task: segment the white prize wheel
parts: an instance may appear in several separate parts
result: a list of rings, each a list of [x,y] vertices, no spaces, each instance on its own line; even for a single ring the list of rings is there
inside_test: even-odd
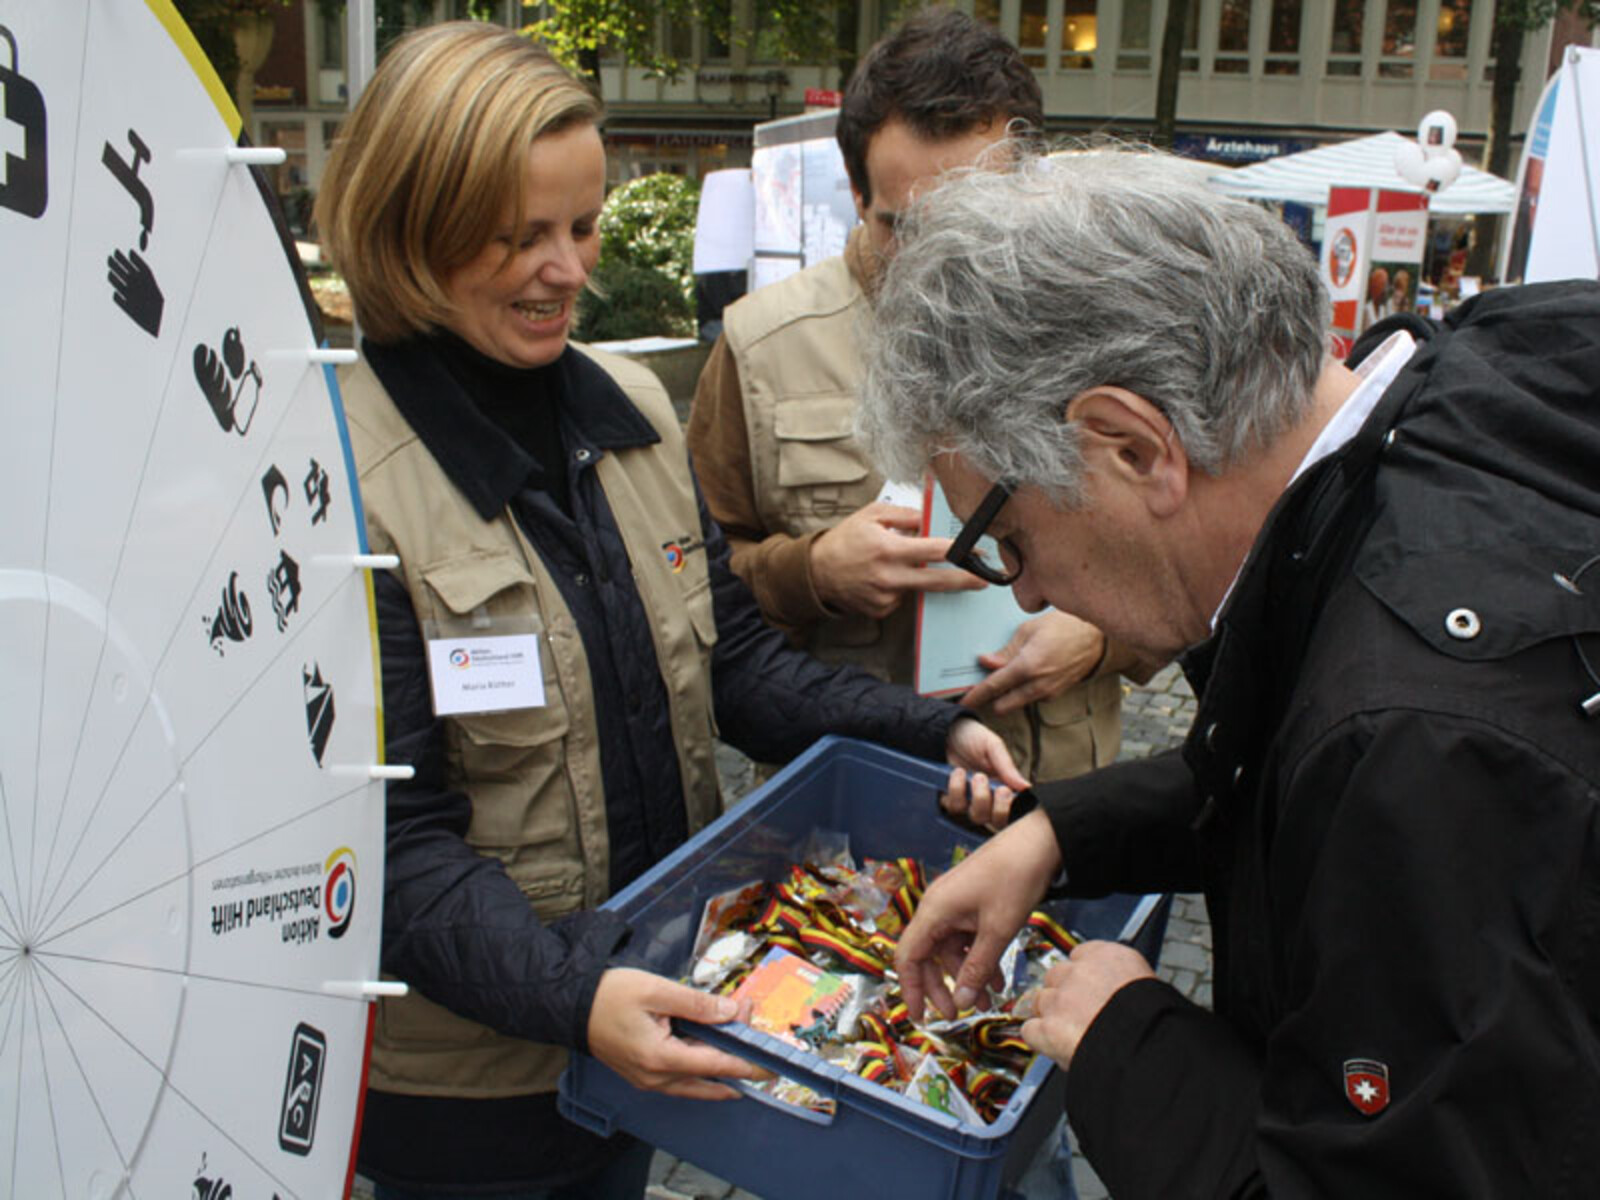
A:
[[[372,604],[361,515],[339,403],[292,245],[254,167],[236,161],[240,119],[168,0],[0,0],[0,706],[0,1194],[19,1197],[328,1198],[348,1191],[371,1022],[361,982],[377,978],[382,885],[382,751]]]

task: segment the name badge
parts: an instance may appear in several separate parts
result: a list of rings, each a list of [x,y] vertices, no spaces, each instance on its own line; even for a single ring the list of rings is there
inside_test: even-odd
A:
[[[495,636],[434,638],[427,643],[435,715],[442,716],[542,707],[546,704],[537,633]]]

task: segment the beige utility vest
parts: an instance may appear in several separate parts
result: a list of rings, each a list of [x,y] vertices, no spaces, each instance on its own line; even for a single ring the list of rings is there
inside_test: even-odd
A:
[[[737,367],[748,433],[754,500],[765,530],[799,536],[829,528],[877,498],[884,483],[853,436],[857,398],[865,375],[861,343],[870,334],[871,303],[849,268],[849,256],[859,252],[859,226],[847,251],[746,296],[724,311],[724,335]],[[1023,775],[1037,781],[1074,775],[1114,760],[1119,746],[1121,685],[1116,675],[1089,680],[1052,699],[1003,716],[982,709],[983,720],[1004,738]],[[908,685],[913,677],[916,606],[908,601],[883,621],[852,614],[817,622],[805,631],[805,648],[825,661],[854,663],[887,680]]]
[[[445,719],[449,784],[471,797],[472,816],[465,840],[479,853],[499,860],[543,922],[596,905],[608,895],[609,849],[592,686],[579,632],[554,580],[507,510],[486,523],[458,491],[363,361],[340,374],[372,553],[394,553],[425,636],[536,630],[547,703],[541,708],[453,716]],[[709,577],[695,494],[679,425],[666,394],[652,373],[621,358],[583,349],[611,374],[662,437],[657,444],[605,453],[594,466],[627,548],[665,683],[690,830],[698,830],[718,812],[710,657],[717,638]],[[379,1002],[369,1078],[372,1087],[396,1093],[488,1098],[552,1091],[567,1058],[565,1049],[505,1036],[452,1013],[415,992]],[[666,548],[689,548],[674,559]]]

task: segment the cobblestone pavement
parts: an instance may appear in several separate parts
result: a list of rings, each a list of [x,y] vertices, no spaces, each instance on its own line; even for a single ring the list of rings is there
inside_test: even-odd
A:
[[[1125,686],[1121,759],[1141,758],[1178,745],[1186,734],[1195,712],[1195,700],[1176,666],[1168,666],[1143,685]],[[1211,932],[1202,900],[1198,895],[1175,896],[1157,973],[1195,1002],[1209,1006],[1212,992]],[[653,1162],[647,1200],[760,1200],[758,1195],[736,1187],[683,1160],[658,1151]],[[719,747],[718,758],[726,792],[731,797],[741,796],[752,787],[750,763],[728,747]],[[1075,1156],[1073,1165],[1079,1200],[1108,1200],[1106,1189],[1083,1157]],[[357,1200],[370,1196],[365,1180],[358,1178],[353,1196]]]

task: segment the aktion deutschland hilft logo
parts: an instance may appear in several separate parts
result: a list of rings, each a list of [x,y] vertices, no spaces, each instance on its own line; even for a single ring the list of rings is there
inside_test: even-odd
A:
[[[323,892],[328,937],[336,939],[341,938],[349,927],[356,901],[356,857],[349,847],[339,847],[326,859]]]

